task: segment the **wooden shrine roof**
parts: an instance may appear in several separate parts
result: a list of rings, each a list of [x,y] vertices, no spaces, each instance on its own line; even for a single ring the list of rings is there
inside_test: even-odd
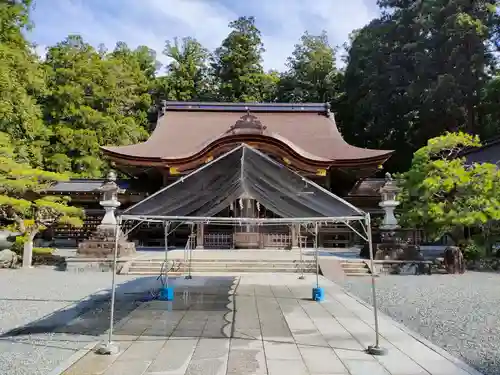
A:
[[[155,129],[147,141],[132,145],[114,147],[110,146],[102,147],[103,152],[114,159],[153,161],[166,163],[205,157],[217,144],[242,143],[251,141],[258,142],[270,142],[278,149],[286,149],[307,161],[325,163],[336,161],[358,161],[382,163],[390,157],[393,151],[367,149],[350,145],[342,138],[328,104],[291,104],[211,103],[177,102],[164,102],[164,108]]]

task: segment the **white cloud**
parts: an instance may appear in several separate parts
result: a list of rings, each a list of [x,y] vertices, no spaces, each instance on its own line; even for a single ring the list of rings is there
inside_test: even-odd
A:
[[[52,45],[63,39],[69,34],[80,34],[93,45],[104,44],[109,48],[113,48],[117,41],[126,41],[130,46],[145,45],[157,50],[159,59],[165,61],[161,54],[165,40],[175,37],[193,36],[209,49],[215,49],[228,32],[228,23],[242,15],[252,15],[256,17],[257,23],[262,32],[266,51],[264,55],[265,68],[284,69],[284,63],[305,30],[316,33],[326,30],[333,45],[340,45],[345,42],[351,31],[364,25],[377,15],[375,7],[366,5],[376,0],[318,0],[310,2],[302,0],[256,0],[248,2],[229,0],[51,0],[38,0],[34,13],[35,29],[30,38],[41,46]]]

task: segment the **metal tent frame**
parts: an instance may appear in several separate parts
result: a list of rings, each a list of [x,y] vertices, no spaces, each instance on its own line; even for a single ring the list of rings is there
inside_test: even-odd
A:
[[[167,238],[170,225],[174,223],[196,223],[203,224],[216,223],[237,225],[246,224],[268,225],[279,224],[314,224],[315,228],[315,243],[316,281],[318,287],[319,285],[318,252],[320,251],[317,245],[317,228],[322,223],[341,223],[345,224],[355,233],[368,243],[369,248],[371,276],[371,284],[373,303],[374,324],[375,332],[375,343],[367,348],[367,353],[375,355],[382,355],[386,354],[386,349],[380,346],[380,340],[377,299],[372,237],[371,232],[371,218],[369,212],[358,217],[302,218],[277,219],[234,218],[214,217],[210,218],[206,217],[176,217],[165,216],[159,217],[143,215],[123,215],[117,218],[117,224],[115,232],[115,242],[113,258],[113,263],[111,287],[111,295],[110,318],[107,342],[97,349],[99,353],[106,354],[111,354],[115,353],[119,350],[113,342],[113,335],[116,293],[116,278],[119,236],[122,224],[126,220],[132,220],[142,222],[148,222],[163,223],[165,230],[165,265],[168,261],[168,245]],[[363,231],[361,232],[357,230],[350,224],[357,222],[361,224]],[[166,267],[166,278],[165,276],[167,287],[169,282],[168,267]]]
[[[117,349],[113,342],[113,326],[116,292],[116,275],[118,252],[118,243],[122,225],[126,221],[162,223],[165,229],[165,259],[166,273],[165,282],[168,286],[168,243],[167,239],[169,227],[173,224],[205,224],[240,225],[248,224],[258,226],[293,224],[314,225],[315,240],[316,280],[317,287],[319,288],[319,275],[317,238],[318,228],[322,223],[342,223],[367,242],[369,247],[373,304],[375,336],[375,344],[368,347],[366,352],[376,355],[382,355],[386,353],[385,349],[380,346],[377,302],[376,297],[375,271],[373,257],[373,249],[370,214],[361,210],[317,184],[305,178],[296,172],[289,169],[294,179],[302,181],[312,188],[325,199],[331,200],[333,206],[333,202],[344,207],[344,212],[351,212],[349,216],[334,216],[330,215],[316,216],[269,218],[200,216],[193,214],[192,216],[162,215],[146,212],[141,213],[140,205],[146,202],[146,207],[151,204],[151,199],[161,199],[163,193],[181,183],[187,183],[191,177],[199,173],[214,164],[239,150],[242,151],[241,164],[241,170],[243,170],[243,161],[246,149],[251,149],[253,155],[257,155],[265,160],[269,165],[273,164],[279,168],[285,167],[259,151],[254,149],[247,145],[242,144],[223,155],[207,163],[203,166],[162,189],[126,210],[117,219],[117,224],[115,232],[115,242],[113,258],[113,271],[111,291],[110,324],[107,342],[99,348],[98,352],[105,354],[115,353]],[[362,230],[358,230],[351,224],[360,223]],[[308,210],[307,215],[316,211]]]

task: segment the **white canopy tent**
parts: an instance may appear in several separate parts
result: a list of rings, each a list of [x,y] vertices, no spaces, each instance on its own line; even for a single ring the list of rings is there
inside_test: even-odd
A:
[[[126,210],[118,218],[118,227],[116,231],[116,238],[112,287],[110,327],[107,344],[102,347],[102,353],[113,353],[113,328],[118,240],[121,225],[126,221],[163,223],[165,230],[165,266],[168,259],[168,232],[170,225],[175,223],[245,225],[263,226],[267,225],[300,224],[314,226],[317,286],[319,289],[317,232],[322,223],[343,223],[367,242],[369,246],[372,275],[371,274],[375,325],[375,344],[367,349],[372,354],[384,354],[385,350],[379,346],[378,318],[377,311],[370,215],[357,208],[346,201],[246,144],[241,144],[233,149],[173,183]],[[232,217],[214,216],[242,196],[251,197],[278,215],[279,218]],[[168,268],[165,275],[168,284]]]

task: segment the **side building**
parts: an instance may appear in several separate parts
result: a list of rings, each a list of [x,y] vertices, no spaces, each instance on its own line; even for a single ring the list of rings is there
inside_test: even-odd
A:
[[[125,146],[105,146],[101,149],[114,168],[129,178],[119,181],[119,185],[126,191],[120,196],[121,209],[127,208],[180,178],[187,175],[242,143],[257,149],[290,169],[315,182],[367,212],[378,214],[379,190],[384,180],[373,178],[393,151],[361,148],[349,144],[342,138],[328,104],[297,104],[279,103],[267,104],[231,103],[164,102],[154,131],[146,142]],[[243,228],[206,225],[195,229],[197,248],[221,248],[244,247],[288,248],[295,245],[299,237],[307,243],[312,239],[305,233],[285,227],[262,228]],[[104,180],[72,180],[57,185],[51,190],[50,194],[66,194],[72,196],[73,204],[85,207],[87,215],[85,228],[55,228],[54,238],[69,238],[70,245],[87,237],[95,228],[103,214],[96,191]],[[272,217],[276,215],[249,197],[241,197],[218,215],[252,215],[256,217]],[[163,246],[163,234],[160,227],[145,223],[130,229],[130,239],[136,241],[138,246]],[[331,225],[321,228],[320,245],[327,247],[350,246],[354,240],[349,230],[341,225]],[[170,237],[168,242],[178,246],[184,246],[193,228],[181,225]]]

